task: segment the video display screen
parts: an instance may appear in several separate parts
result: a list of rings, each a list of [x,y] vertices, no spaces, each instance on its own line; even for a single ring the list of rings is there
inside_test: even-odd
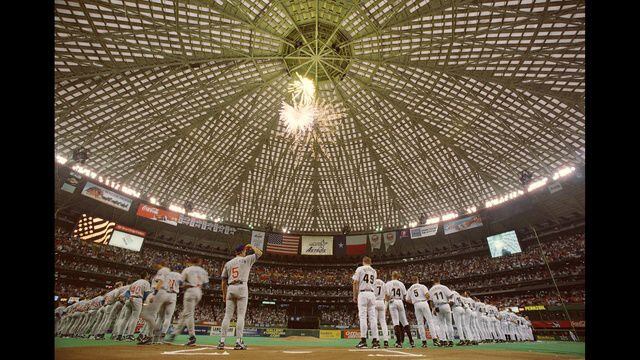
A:
[[[487,237],[487,241],[490,249],[491,255],[493,258],[502,256],[509,255],[522,252],[521,250],[517,236],[515,231],[511,231]]]

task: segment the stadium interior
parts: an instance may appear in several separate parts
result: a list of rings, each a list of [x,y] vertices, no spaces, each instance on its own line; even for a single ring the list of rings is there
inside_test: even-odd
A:
[[[195,0],[55,0],[55,304],[61,308],[100,296],[140,278],[140,273],[156,274],[158,262],[178,273],[197,257],[210,277],[194,315],[200,352],[190,352],[195,358],[217,355],[250,358],[237,352],[215,350],[226,309],[221,290],[222,268],[243,243],[260,247],[265,252],[251,268],[245,330],[251,358],[260,359],[274,356],[358,359],[373,353],[353,351],[360,334],[358,307],[353,301],[352,275],[367,254],[380,279],[388,281],[396,270],[408,289],[413,275],[430,288],[435,278],[457,292],[530,320],[535,342],[504,344],[498,340],[461,350],[436,347],[431,335],[428,351],[443,359],[517,359],[584,358],[585,327],[585,227],[584,2],[579,0],[428,0],[422,1],[280,0],[205,1]],[[131,342],[56,334],[56,358],[83,359],[96,349],[107,349],[97,357],[143,359],[165,355],[188,355],[188,351],[168,345],[138,346]],[[425,357],[418,349],[381,349],[375,356]],[[419,336],[413,304],[404,304],[414,338]],[[503,238],[489,240],[513,230],[516,242],[505,247]],[[183,310],[181,293],[170,325],[174,327]],[[146,323],[140,318],[134,332],[138,334]]]

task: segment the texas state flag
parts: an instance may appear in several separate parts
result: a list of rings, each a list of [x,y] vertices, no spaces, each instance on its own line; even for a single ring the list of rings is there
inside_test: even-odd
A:
[[[346,236],[347,255],[353,255],[364,254],[366,253],[366,249],[367,235],[356,235],[352,236]]]
[[[340,236],[334,236],[333,247],[333,255],[336,256],[345,256],[346,254],[347,247],[346,242],[346,236],[342,235],[338,235]]]

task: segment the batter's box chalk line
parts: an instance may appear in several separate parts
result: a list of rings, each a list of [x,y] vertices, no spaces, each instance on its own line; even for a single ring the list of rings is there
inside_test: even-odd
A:
[[[284,350],[286,351],[282,351],[283,353],[292,354],[305,354],[312,353],[312,351],[290,351]]]
[[[387,357],[424,357],[424,355],[418,354],[409,353],[397,350],[383,349],[351,349],[347,351],[354,352],[378,352],[375,354],[368,354],[368,356]],[[380,354],[381,351],[385,354]]]
[[[160,353],[163,355],[204,355],[221,356],[230,355],[225,349],[225,351],[221,353],[217,352],[195,352],[198,351],[207,350],[211,348],[203,347],[199,347],[201,348],[187,349],[183,350],[167,351]]]

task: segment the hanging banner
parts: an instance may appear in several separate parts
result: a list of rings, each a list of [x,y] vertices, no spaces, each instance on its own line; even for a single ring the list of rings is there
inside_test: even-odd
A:
[[[385,248],[388,249],[395,244],[396,238],[396,232],[394,231],[392,232],[388,232],[384,233],[384,238]]]
[[[251,244],[253,246],[261,250],[263,250],[264,245],[265,233],[266,232],[256,231],[252,231]]]
[[[482,226],[482,221],[479,215],[475,215],[456,220],[451,221],[444,224],[444,231],[445,235],[465,230]]]
[[[82,192],[82,195],[89,197],[106,204],[120,209],[125,211],[129,210],[132,203],[132,200],[128,198],[110,190],[94,184],[89,182],[87,182]]]
[[[301,249],[301,255],[333,255],[333,236],[302,236]]]
[[[375,234],[370,234],[369,236],[369,240],[372,249],[379,249],[381,248],[382,240],[381,234],[377,233]]]
[[[424,226],[419,227],[410,229],[410,233],[411,239],[413,239],[425,237],[432,236],[436,234],[438,229],[438,225],[437,223],[435,224],[431,224]]]
[[[228,235],[232,235],[236,232],[236,228],[226,225],[220,224],[206,220],[197,218],[182,214],[179,214],[178,224],[181,224],[200,229],[205,230],[221,233]]]
[[[141,217],[147,218],[153,220],[163,222],[175,226],[177,226],[179,215],[178,213],[151,205],[141,203],[139,206],[136,214]]]
[[[402,229],[404,230],[400,230],[400,236],[401,240],[403,238],[408,238],[410,237],[410,233],[409,229]]]

